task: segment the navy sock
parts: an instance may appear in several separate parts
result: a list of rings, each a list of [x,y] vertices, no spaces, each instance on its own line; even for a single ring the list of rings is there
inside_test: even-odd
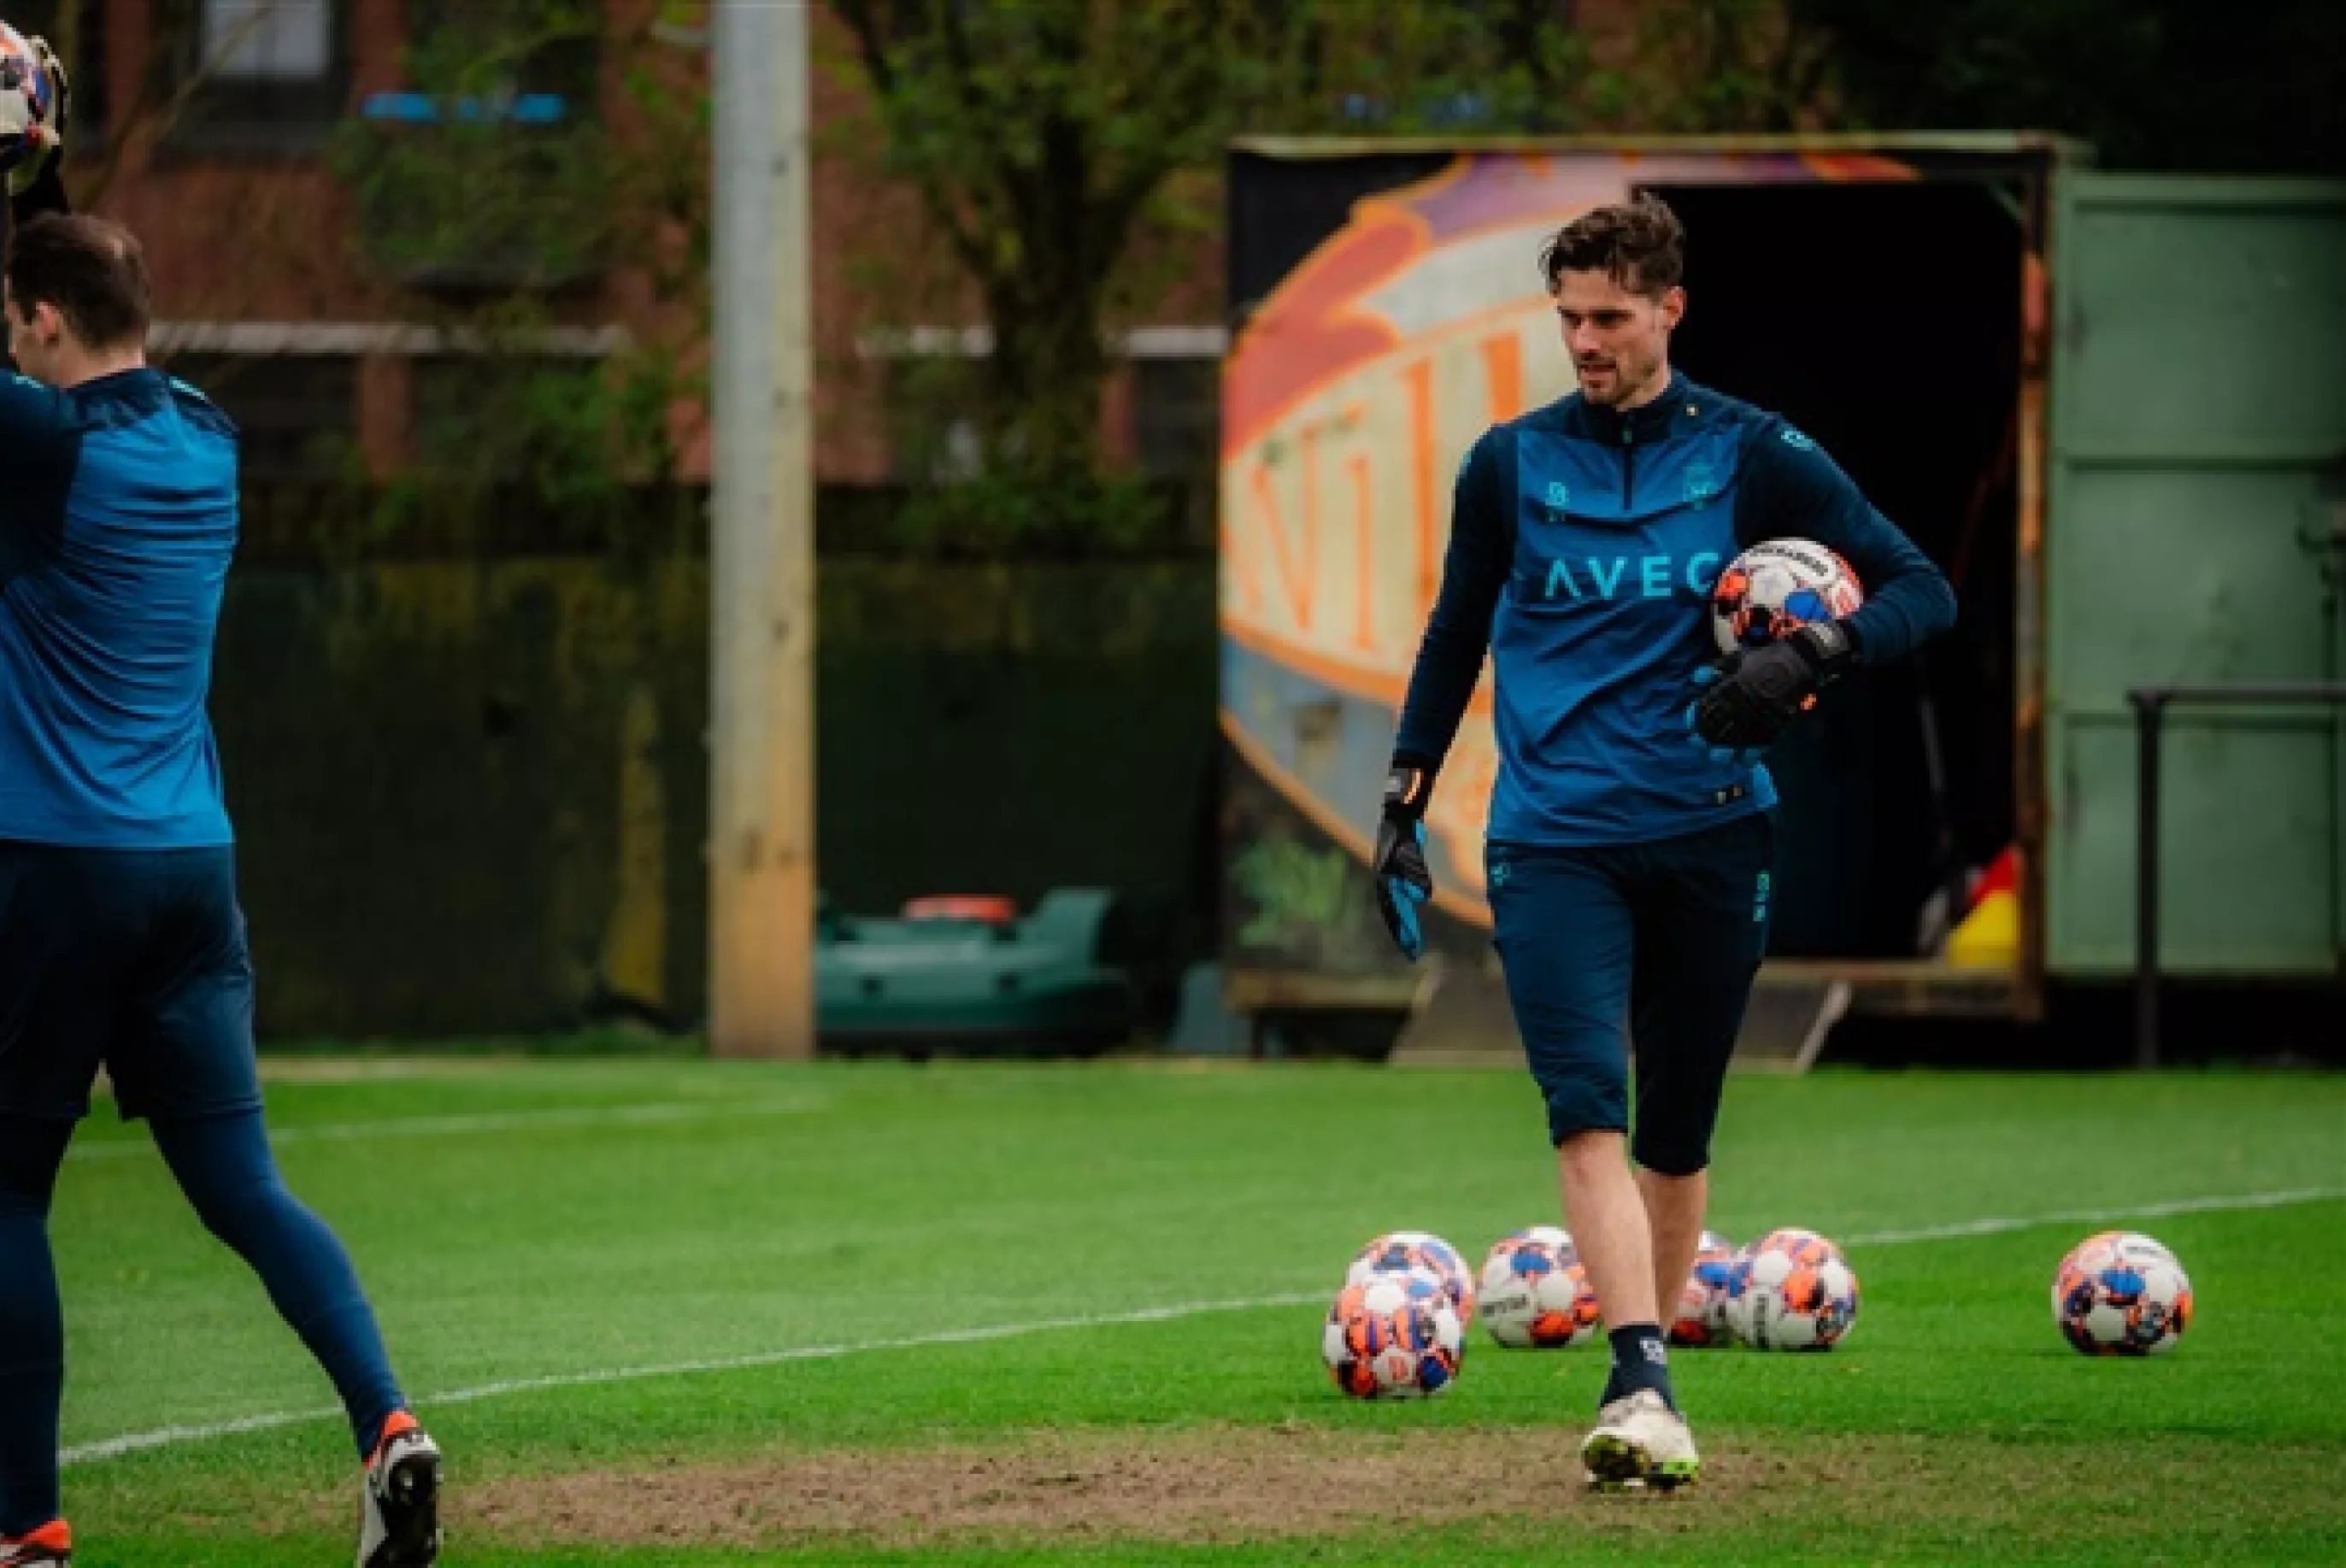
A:
[[[391,1414],[403,1406],[373,1314],[344,1247],[332,1230],[286,1188],[274,1165],[260,1110],[232,1115],[158,1125],[152,1130],[163,1156],[207,1228],[240,1255],[258,1275],[278,1309],[327,1372],[346,1407],[362,1459],[371,1455]]]
[[[0,1537],[26,1535],[59,1517],[58,1445],[64,1369],[64,1331],[56,1278],[47,1235],[47,1220],[56,1176],[73,1131],[73,1123],[0,1115]]]
[[[1612,1351],[1612,1367],[1601,1402],[1605,1404],[1643,1390],[1652,1390],[1674,1410],[1678,1410],[1669,1377],[1664,1335],[1658,1324],[1635,1324],[1609,1330],[1608,1337]]]

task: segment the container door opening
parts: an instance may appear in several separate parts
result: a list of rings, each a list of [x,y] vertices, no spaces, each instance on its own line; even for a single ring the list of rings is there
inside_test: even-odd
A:
[[[2025,239],[2010,201],[1984,183],[1655,186],[1687,225],[1688,311],[1674,339],[1673,362],[1698,383],[1780,413],[1824,446],[1881,510],[1950,576],[1962,607],[1957,627],[1918,657],[1838,687],[1770,753],[1781,797],[1772,956],[1817,959],[1911,959],[1933,950],[1933,896],[1951,897],[2012,841],[2014,829],[2014,600]]]

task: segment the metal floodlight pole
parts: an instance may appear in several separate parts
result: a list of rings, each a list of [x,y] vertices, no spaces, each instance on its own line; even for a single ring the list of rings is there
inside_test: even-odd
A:
[[[713,8],[713,509],[710,574],[711,616],[709,1037],[714,1055],[801,1058],[814,1054],[813,655],[810,92],[807,5],[762,0],[720,0]]]

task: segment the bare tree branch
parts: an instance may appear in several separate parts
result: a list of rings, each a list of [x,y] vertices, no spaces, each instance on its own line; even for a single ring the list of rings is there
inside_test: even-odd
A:
[[[134,141],[148,145],[167,139],[178,126],[199,93],[216,77],[222,66],[287,0],[264,0],[223,37],[217,48],[181,77],[175,79],[168,93],[158,93],[159,73],[152,69],[141,72],[139,91],[123,117],[123,123],[106,137],[104,156],[95,168],[75,171],[79,201],[93,205],[101,200],[121,170],[123,161]],[[75,34],[79,33],[81,6],[92,0],[65,0],[60,21],[70,15]],[[63,59],[75,57],[62,46],[57,51]],[[104,69],[103,61],[93,68]]]
[[[903,29],[888,0],[832,0],[834,10],[848,25],[856,42],[859,58],[870,78],[884,129],[892,136],[903,131],[903,113],[896,101],[901,81],[892,54]],[[976,230],[946,186],[925,169],[913,180],[926,215],[941,229],[955,256],[973,276],[984,277],[991,261]]]

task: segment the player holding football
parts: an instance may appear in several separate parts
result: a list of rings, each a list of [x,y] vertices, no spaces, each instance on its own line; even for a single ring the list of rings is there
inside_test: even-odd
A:
[[[253,973],[237,897],[233,839],[205,703],[222,587],[240,531],[235,427],[197,392],[145,364],[149,286],[138,242],[116,223],[64,214],[53,137],[33,178],[19,179],[4,276],[9,348],[22,374],[0,378],[0,1568],[69,1563],[72,1541],[60,1510],[57,1445],[65,1352],[61,1305],[46,1228],[55,1181],[101,1063],[108,1069],[123,1116],[146,1118],[165,1161],[204,1224],[257,1271],[278,1309],[329,1373],[351,1416],[363,1471],[360,1568],[406,1568],[436,1560],[439,1451],[405,1408],[368,1301],[341,1242],[281,1182],[264,1127],[252,1033]]]
[[[1699,1457],[1671,1387],[1661,1317],[1688,1278],[1705,1223],[1709,1146],[1729,1060],[1766,940],[1776,794],[1759,756],[1824,687],[1856,669],[1899,658],[1953,624],[1955,601],[1942,575],[1812,442],[1779,417],[1691,383],[1668,367],[1668,337],[1685,311],[1682,229],[1664,203],[1650,199],[1591,210],[1554,234],[1540,260],[1579,390],[1482,435],[1459,473],[1445,564],[1399,722],[1372,867],[1382,914],[1408,958],[1423,951],[1420,908],[1432,892],[1422,819],[1488,649],[1500,764],[1489,813],[1486,886],[1512,1008],[1547,1111],[1567,1222],[1609,1328],[1613,1366],[1582,1458],[1593,1483],[1669,1487],[1696,1479]],[[1843,555],[1871,596],[1854,614],[1719,661],[1706,606],[1721,566],[1755,542],[1810,538]],[[1628,1095],[1631,1056],[1637,1064],[1635,1138]]]

